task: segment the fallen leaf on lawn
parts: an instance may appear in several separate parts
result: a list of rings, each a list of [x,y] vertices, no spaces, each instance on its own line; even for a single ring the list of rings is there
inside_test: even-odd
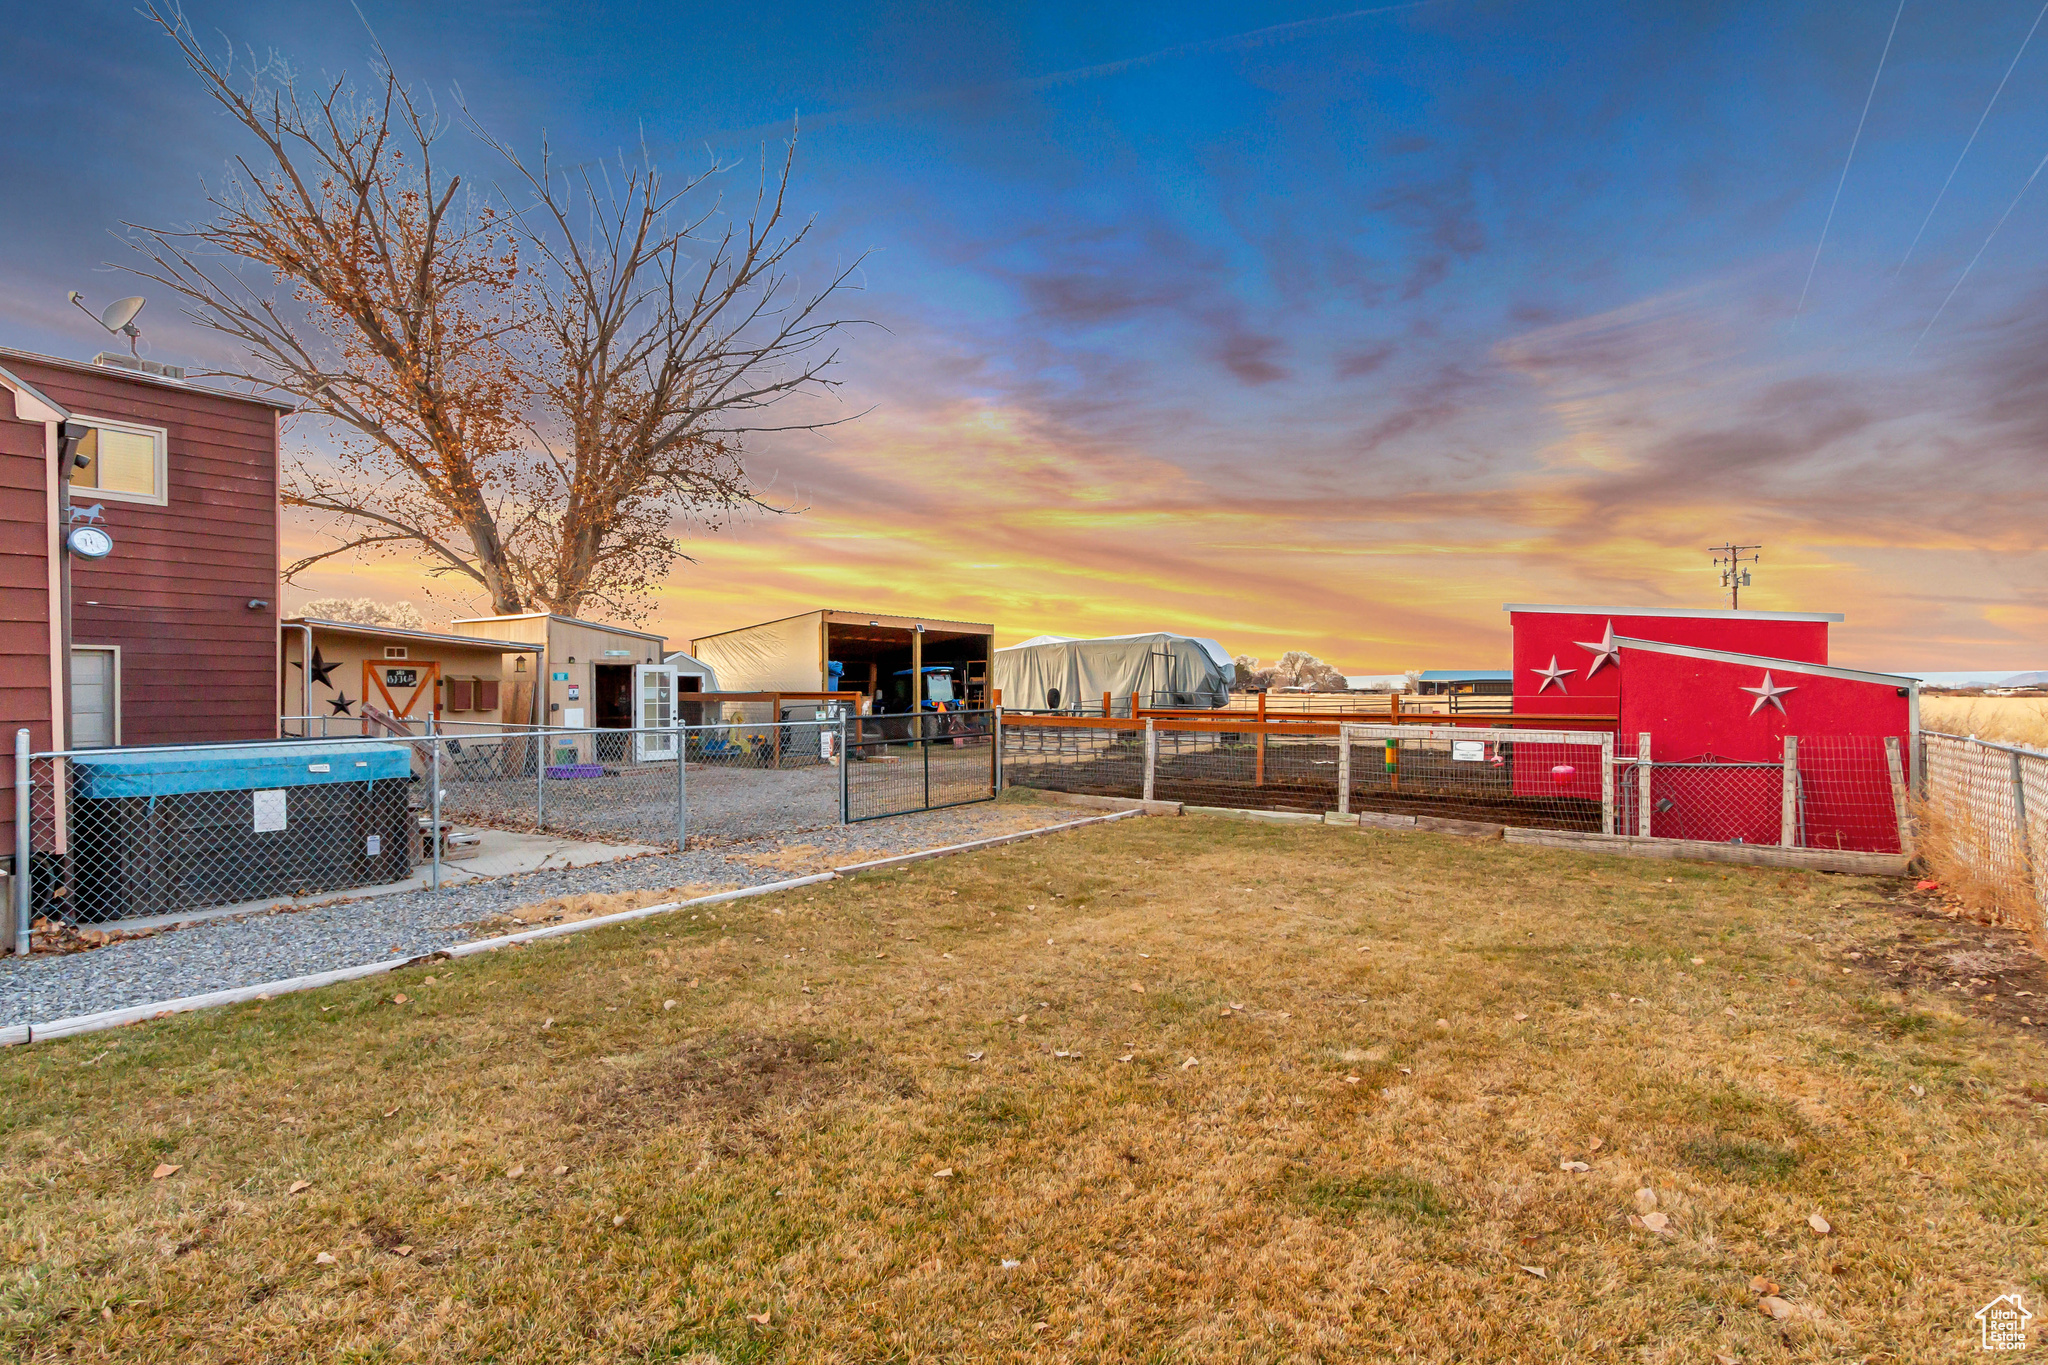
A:
[[[687,988],[696,988],[699,984],[699,980],[694,978],[685,983]]]
[[[1133,1061],[1135,1054],[1126,1054],[1116,1058],[1120,1063],[1127,1063]]]
[[[1021,1261],[1012,1259],[1003,1259],[1001,1262],[1001,1268],[1006,1270],[1019,1268],[1021,1265]]]
[[[626,1220],[624,1215],[615,1215],[612,1221],[612,1226],[617,1227],[622,1226]]]
[[[1028,1017],[1028,1012],[1025,1014],[1020,1014],[1011,1021],[1020,1024],[1027,1023]]]
[[[1738,1358],[1729,1354],[1717,1352],[1713,1358],[1715,1365],[1740,1365]]]
[[[552,1172],[554,1177],[559,1178],[567,1176],[570,1168],[566,1165],[558,1165]]]
[[[1561,1171],[1581,1173],[1588,1172],[1591,1168],[1589,1164],[1581,1161],[1571,1160],[1560,1160],[1559,1167]]]
[[[1643,1215],[1640,1221],[1647,1230],[1660,1235],[1671,1235],[1669,1214],[1661,1211],[1653,1211]]]
[[[403,1257],[409,1257],[414,1249],[411,1244],[402,1244],[394,1249],[394,1254]]]
[[[1044,1321],[1034,1322],[1032,1330],[1037,1334],[1042,1334],[1050,1330],[1050,1324]]]
[[[664,1000],[662,1008],[666,1011],[675,1008],[678,1002],[674,999],[670,998]]]
[[[554,1022],[553,1018],[548,1016],[541,1027],[543,1031],[548,1031],[552,1029]]]
[[[525,1171],[523,1164],[514,1164],[506,1169],[505,1174],[507,1178],[516,1179],[523,1175]]]
[[[1691,965],[1705,965],[1705,959],[1700,957],[1694,957],[1690,959]]]
[[[403,1106],[396,1106],[391,1109],[384,1111],[382,1117],[387,1118],[395,1116]]]
[[[1547,1270],[1541,1267],[1529,1265],[1522,1265],[1518,1267],[1525,1272],[1539,1279],[1547,1279]]]
[[[972,1062],[977,1062],[983,1059],[985,1052],[978,1051],[967,1054],[967,1059]]]
[[[316,1264],[325,1265],[331,1265],[336,1263],[336,1257],[332,1254],[323,1250],[317,1254],[315,1258]]]
[[[1824,1317],[1823,1311],[1816,1306],[1808,1304],[1795,1304],[1773,1294],[1763,1298],[1759,1304],[1759,1310],[1777,1321],[1815,1321]]]
[[[1225,1018],[1231,1017],[1232,1012],[1228,1005],[1219,1006],[1219,1016]]]
[[[1141,983],[1133,982],[1128,986],[1131,991],[1142,994],[1145,993],[1145,986]]]
[[[1530,1016],[1527,1012],[1517,1012],[1513,1015],[1513,1019],[1518,1022],[1529,1020]]]
[[[1807,1221],[1808,1225],[1817,1235],[1826,1236],[1832,1232],[1832,1227],[1826,1218],[1817,1211],[1810,1215]]]
[[[1749,1284],[1749,1289],[1752,1294],[1759,1296],[1769,1296],[1778,1294],[1782,1286],[1761,1275],[1753,1276]]]
[[[295,1194],[303,1190],[310,1188],[311,1182],[304,1180],[295,1180],[288,1186],[287,1194]]]
[[[177,1173],[182,1167],[177,1164],[160,1164],[153,1170],[151,1178],[155,1180],[161,1180]]]
[[[1654,1190],[1646,1187],[1636,1190],[1633,1197],[1635,1207],[1638,1213],[1648,1213],[1656,1208],[1658,1201]]]
[[[1737,1011],[1731,1006],[1725,1007],[1723,1013],[1732,1017],[1737,1017]]]
[[[759,1314],[747,1314],[746,1317],[749,1322],[765,1327],[771,1323],[771,1313],[765,1311]]]
[[[1908,1088],[1910,1092],[1917,1098],[1924,1097],[1926,1092],[1923,1086],[1916,1084],[1911,1084]]]
[[[1601,1136],[1596,1136],[1590,1140],[1588,1147],[1589,1151],[1596,1152],[1601,1149],[1604,1144],[1604,1140]]]
[[[1940,886],[1939,882],[1934,880],[1922,880],[1916,883],[1915,891],[1926,892],[1938,890]]]
[[[934,1173],[934,1179],[943,1179],[950,1178],[955,1175],[954,1169],[950,1167],[942,1168]]]
[[[1361,1079],[1358,1075],[1349,1075],[1344,1078],[1346,1084],[1354,1085],[1360,1083]]]
[[[402,993],[392,996],[392,1003],[397,1004],[404,1004],[409,1002],[409,996]]]
[[[1182,1069],[1198,1066],[1200,1062],[1198,1058],[1191,1056],[1182,1063]]]
[[[1436,1022],[1436,1027],[1448,1029],[1450,1026],[1448,1019],[1439,1018]]]

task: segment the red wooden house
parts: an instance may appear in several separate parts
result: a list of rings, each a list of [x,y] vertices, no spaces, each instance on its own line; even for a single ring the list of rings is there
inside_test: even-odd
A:
[[[183,382],[176,372],[144,373],[123,355],[86,364],[0,348],[0,664],[0,731],[10,748],[23,727],[35,749],[256,739],[277,735],[280,404]],[[0,803],[0,851],[12,847],[12,783]]]

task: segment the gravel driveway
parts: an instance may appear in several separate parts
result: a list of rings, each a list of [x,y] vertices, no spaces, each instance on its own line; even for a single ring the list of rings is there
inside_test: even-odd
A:
[[[46,1021],[321,972],[396,956],[413,957],[459,942],[508,932],[507,913],[557,897],[708,886],[722,888],[757,885],[875,858],[1069,821],[1098,813],[1061,805],[1008,801],[941,810],[853,826],[828,825],[716,848],[654,855],[569,870],[540,872],[304,909],[286,909],[197,924],[74,954],[0,959],[0,1024]]]

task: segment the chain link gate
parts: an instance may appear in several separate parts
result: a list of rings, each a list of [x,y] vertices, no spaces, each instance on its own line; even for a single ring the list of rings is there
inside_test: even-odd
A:
[[[841,721],[841,804],[844,824],[994,800],[1001,785],[1000,720],[996,710],[928,712],[922,715],[847,717]]]

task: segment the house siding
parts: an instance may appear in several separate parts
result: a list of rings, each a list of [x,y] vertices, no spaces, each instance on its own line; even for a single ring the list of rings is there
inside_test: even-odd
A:
[[[136,380],[116,371],[77,370],[10,355],[6,366],[80,418],[101,417],[163,427],[167,434],[167,506],[119,501],[78,489],[78,504],[100,503],[116,548],[105,561],[69,561],[70,645],[119,645],[122,650],[121,738],[124,744],[245,740],[277,734],[279,534],[277,412],[272,406],[186,387]]]
[[[47,460],[44,424],[19,420],[12,392],[0,387],[0,732],[10,753],[17,729],[29,728],[33,747],[46,750],[52,742],[49,651],[52,634],[48,569]],[[12,767],[9,759],[8,778],[0,795],[0,856],[11,855],[14,845]]]

